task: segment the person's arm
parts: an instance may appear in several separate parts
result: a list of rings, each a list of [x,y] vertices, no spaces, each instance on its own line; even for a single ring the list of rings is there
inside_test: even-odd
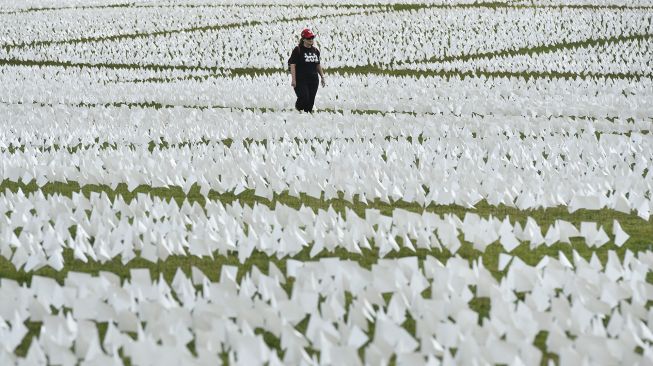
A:
[[[294,64],[290,64],[290,69],[292,78],[291,83],[291,85],[294,89],[296,86],[296,65]]]
[[[300,53],[299,45],[293,49],[289,60],[288,61],[288,62],[290,66],[291,76],[292,77],[291,81],[291,85],[294,89],[296,86],[296,74],[297,72],[296,67],[299,59]]]

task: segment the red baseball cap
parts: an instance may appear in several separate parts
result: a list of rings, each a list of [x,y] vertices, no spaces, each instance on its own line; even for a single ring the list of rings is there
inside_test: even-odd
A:
[[[315,36],[315,34],[308,28],[304,28],[301,33],[301,37],[305,39],[312,38],[316,37]]]

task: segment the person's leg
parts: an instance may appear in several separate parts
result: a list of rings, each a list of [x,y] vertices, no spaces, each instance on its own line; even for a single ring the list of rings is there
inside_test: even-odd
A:
[[[316,95],[319,85],[319,78],[316,76],[315,78],[311,78],[309,82],[308,83],[308,99],[307,108],[310,113],[311,111],[312,113]]]
[[[297,96],[297,100],[295,104],[295,108],[300,111],[307,111],[307,107],[309,100],[309,92],[307,84],[305,81],[299,82],[298,80],[296,87],[294,88],[296,96]]]

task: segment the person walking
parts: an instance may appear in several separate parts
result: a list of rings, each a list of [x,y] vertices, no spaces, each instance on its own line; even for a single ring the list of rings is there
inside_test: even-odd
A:
[[[297,97],[295,108],[300,111],[312,112],[319,83],[318,74],[320,75],[322,87],[326,87],[324,72],[320,63],[320,51],[314,45],[315,34],[309,29],[305,28],[301,33],[301,38],[298,46],[294,48],[288,61],[292,78],[291,84]]]

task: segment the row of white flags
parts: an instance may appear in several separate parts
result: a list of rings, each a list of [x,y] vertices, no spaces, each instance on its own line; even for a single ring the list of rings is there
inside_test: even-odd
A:
[[[264,140],[297,139],[305,143],[307,139],[347,141],[368,140],[375,146],[385,140],[411,140],[416,143],[422,140],[469,139],[487,151],[502,139],[504,144],[525,145],[530,149],[544,150],[547,145],[583,145],[597,160],[600,149],[623,154],[636,148],[642,158],[648,158],[645,148],[651,141],[648,132],[652,123],[646,119],[570,117],[566,116],[528,116],[497,114],[491,115],[467,114],[459,116],[400,111],[367,110],[365,114],[352,110],[323,111],[314,115],[302,115],[293,110],[239,107],[187,108],[182,105],[165,105],[159,109],[138,103],[153,103],[157,99],[136,101],[132,105],[105,106],[104,102],[97,100],[95,106],[74,105],[72,101],[44,100],[45,106],[30,101],[30,95],[23,95],[23,105],[17,100],[0,105],[0,113],[8,118],[0,120],[0,151],[4,152],[11,148],[91,148],[95,145],[132,146],[137,149],[162,144],[174,147],[181,144],[197,144],[203,141],[250,140],[260,142]],[[569,89],[561,97],[569,97],[573,88],[587,89],[587,94],[607,95],[621,92],[629,95],[642,93],[653,84],[635,84],[617,83],[604,90],[590,87],[590,83],[580,82],[568,85],[553,83],[524,84],[512,91],[507,83],[490,98],[494,101],[504,98],[530,100],[538,97],[527,92],[531,88],[555,89],[564,87]],[[228,83],[213,85],[230,89],[240,83],[277,83],[281,80],[261,78],[246,79],[238,78]],[[375,79],[379,88],[409,86],[409,80]],[[174,76],[184,74],[170,73],[140,72],[141,77]],[[441,98],[451,95],[450,100],[459,95],[455,86],[442,91]],[[124,73],[117,72],[104,75],[108,79],[129,77]],[[467,93],[483,85],[457,85]],[[351,92],[364,91],[366,85],[360,84]],[[41,76],[45,78],[56,77],[53,70]],[[66,78],[75,78],[76,72],[66,72]],[[371,102],[371,95],[361,95],[361,99],[369,97]],[[127,95],[115,95],[129,100]],[[518,139],[529,139],[519,144]],[[433,83],[443,79],[432,78]],[[346,82],[344,78],[335,82]]]
[[[613,118],[650,123],[653,107],[649,101],[653,96],[653,79],[647,77],[633,78],[584,78],[493,76],[480,74],[476,77],[459,75],[446,76],[418,75],[397,76],[389,74],[360,73],[344,74],[328,71],[327,66],[328,87],[320,89],[316,97],[317,111],[340,111],[344,113],[374,113],[376,118],[385,114],[410,114],[434,122],[434,118],[479,117],[505,119],[508,126],[516,124],[515,119],[539,117],[540,123],[548,125],[551,118],[562,117],[604,121]],[[261,114],[265,112],[291,112],[296,98],[290,86],[290,74],[284,71],[265,73],[252,70],[250,75],[241,75],[229,70],[181,70],[155,71],[129,66],[115,70],[110,67],[81,66],[77,67],[41,66],[0,66],[0,80],[3,84],[0,94],[0,105],[37,108],[44,106],[74,110],[116,106],[153,109],[157,107],[182,108],[189,114],[200,114],[202,109],[217,108],[254,110]]]
[[[545,53],[503,55],[495,57],[490,56],[468,60],[462,59],[451,61],[424,63],[412,63],[396,66],[397,69],[432,70],[443,70],[447,72],[462,72],[475,73],[479,72],[502,73],[545,73],[565,73],[569,75],[587,75],[620,74],[614,76],[627,78],[638,76],[653,76],[653,64],[650,59],[650,53],[653,48],[653,37],[647,37],[640,39],[630,39],[623,41],[603,42],[593,45],[574,48],[561,48]],[[623,51],[630,48],[629,52]]]
[[[235,255],[243,264],[255,250],[277,258],[292,257],[307,249],[310,257],[343,249],[352,254],[364,254],[363,249],[377,249],[380,258],[405,248],[414,252],[418,249],[445,250],[455,254],[463,244],[460,238],[482,253],[492,243],[498,242],[507,254],[522,244],[533,250],[543,245],[548,247],[558,243],[571,245],[571,239],[578,238],[588,247],[597,249],[607,244],[621,246],[630,238],[616,219],[612,221],[609,228],[595,222],[583,222],[577,226],[560,218],[544,229],[531,217],[521,223],[508,218],[482,217],[470,211],[461,218],[454,214],[439,215],[428,211],[417,213],[395,207],[390,217],[375,209],[367,209],[362,217],[347,208],[342,215],[331,208],[315,210],[304,206],[297,210],[279,203],[272,209],[263,204],[241,205],[238,201],[228,204],[210,200],[202,207],[196,202],[191,205],[186,201],[179,207],[176,202],[139,194],[128,204],[118,195],[112,203],[106,194],[92,193],[89,198],[74,192],[71,198],[59,195],[44,197],[40,191],[27,197],[20,192],[16,194],[7,191],[0,199],[0,253],[18,269],[33,271],[46,266],[59,270],[64,269],[63,250],[72,250],[75,258],[85,262],[91,260],[103,263],[119,257],[124,264],[138,256],[152,262],[167,259],[170,255],[193,256]]]
[[[642,251],[635,255],[627,249],[622,259],[611,250],[603,263],[593,256],[589,262],[574,251],[572,261],[560,252],[558,258],[545,256],[535,267],[502,254],[505,273],[499,281],[480,262],[451,257],[443,263],[431,256],[376,261],[369,269],[353,261],[331,258],[313,262],[285,261],[285,272],[270,261],[267,275],[256,267],[246,270],[226,265],[208,269],[206,274],[194,266],[188,274],[179,269],[170,283],[160,277],[152,279],[148,269],[132,269],[124,281],[111,272],[92,274],[69,272],[61,284],[48,277],[33,276],[27,284],[0,279],[0,364],[7,365],[81,364],[86,365],[121,365],[120,355],[128,357],[133,365],[219,365],[223,354],[231,364],[361,365],[358,351],[362,346],[366,364],[386,364],[393,356],[398,365],[508,364],[515,365],[540,364],[543,354],[533,343],[544,331],[546,349],[559,357],[559,365],[602,364],[647,365],[653,356],[652,309],[646,304],[653,300],[653,287],[646,279],[653,266],[653,252]],[[24,321],[43,322],[30,343],[25,359],[12,354],[28,333]],[[482,315],[473,306],[474,300],[486,299],[489,309]],[[271,349],[262,336],[261,330],[278,340],[278,349]],[[410,332],[404,326],[409,319],[415,322]],[[107,324],[100,339],[98,324]],[[186,346],[193,343],[193,352]]]
[[[625,41],[632,37],[646,37],[651,31],[651,13],[647,8],[595,7],[462,7],[397,7],[311,7],[297,8],[298,12],[288,12],[285,6],[262,7],[234,6],[220,9],[174,8],[156,11],[144,7],[132,9],[124,18],[106,9],[70,10],[53,15],[46,12],[33,12],[25,14],[0,14],[0,18],[8,23],[8,35],[0,48],[0,57],[21,60],[84,63],[191,66],[235,68],[283,69],[290,52],[297,44],[300,30],[309,25],[317,34],[317,44],[323,51],[323,63],[329,67],[339,67],[417,65],[441,59],[458,59],[515,52],[527,54],[530,49],[543,54],[542,48],[582,48],[587,44]],[[647,52],[646,44],[622,47],[618,55],[628,62],[639,50]],[[364,29],[376,37],[353,37],[349,31],[353,27]],[[170,11],[202,13],[204,21],[197,21],[197,17],[170,15]],[[422,42],[411,41],[416,35],[427,36]],[[83,27],[74,27],[80,23],[90,25]],[[573,58],[564,63],[576,63]],[[519,72],[519,68],[505,71]]]
[[[205,196],[212,190],[219,193],[230,192],[238,194],[250,188],[258,196],[270,199],[286,190],[294,197],[303,193],[313,197],[336,198],[341,191],[350,202],[356,195],[363,202],[379,199],[384,202],[415,202],[422,206],[455,204],[471,208],[483,199],[490,204],[527,209],[565,205],[571,213],[579,209],[597,210],[607,208],[626,213],[633,212],[648,221],[653,205],[650,194],[653,189],[653,146],[651,133],[603,134],[598,139],[591,128],[577,137],[559,132],[530,136],[502,131],[500,126],[490,127],[480,136],[464,125],[455,127],[445,125],[430,130],[430,136],[390,132],[403,138],[381,135],[366,139],[339,138],[332,140],[290,138],[262,141],[195,141],[167,147],[147,144],[136,145],[95,143],[91,145],[54,147],[20,145],[20,139],[1,150],[0,176],[13,182],[36,182],[40,187],[50,182],[76,182],[81,185],[104,184],[114,189],[123,182],[131,192],[143,184],[154,188],[177,186],[188,192],[195,184]]]

